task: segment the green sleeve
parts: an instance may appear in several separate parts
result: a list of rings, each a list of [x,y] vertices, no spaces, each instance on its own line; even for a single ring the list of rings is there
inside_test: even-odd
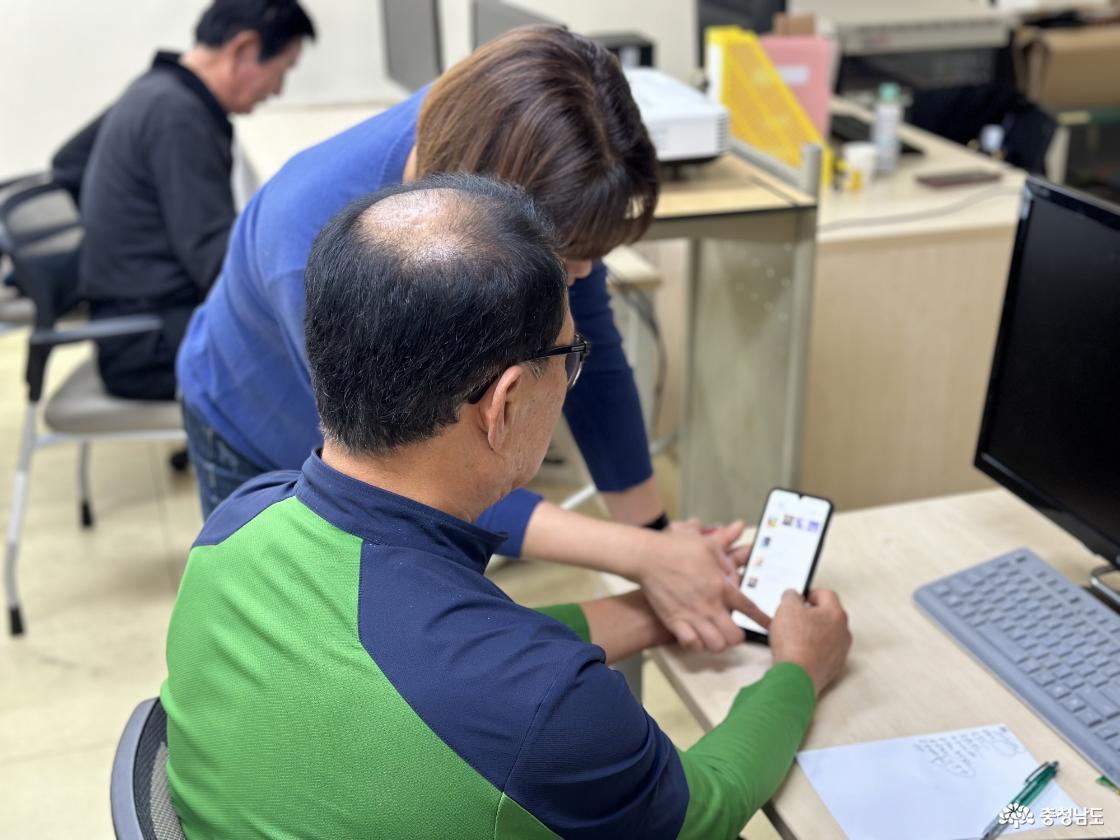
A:
[[[539,612],[545,614],[565,625],[575,632],[584,642],[590,643],[590,629],[582,608],[578,604],[568,603],[535,608]]]
[[[727,717],[680,756],[689,790],[689,802],[679,838],[735,838],[753,813],[772,797],[789,771],[815,708],[815,693],[811,680],[803,668],[791,663],[778,663],[758,682],[744,688],[739,692]]]

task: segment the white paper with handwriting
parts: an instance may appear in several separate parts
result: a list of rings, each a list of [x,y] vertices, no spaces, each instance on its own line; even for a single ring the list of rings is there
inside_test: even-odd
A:
[[[1030,754],[1014,734],[1004,724],[962,730],[800,752],[797,761],[849,840],[961,840],[979,837],[986,826],[1022,788],[1025,780],[1042,762]],[[1042,809],[1073,809],[1077,805],[1060,789],[1060,773],[1029,806],[1034,822],[1019,827],[1018,832],[1042,827]],[[1017,833],[1010,825],[1005,834]]]

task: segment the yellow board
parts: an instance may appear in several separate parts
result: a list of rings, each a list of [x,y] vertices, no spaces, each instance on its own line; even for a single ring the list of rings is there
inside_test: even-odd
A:
[[[800,167],[803,144],[816,144],[822,147],[822,183],[827,186],[832,181],[832,151],[781,77],[754,33],[737,26],[716,26],[705,30],[710,81],[719,99],[729,110],[731,134],[746,143],[794,167]]]

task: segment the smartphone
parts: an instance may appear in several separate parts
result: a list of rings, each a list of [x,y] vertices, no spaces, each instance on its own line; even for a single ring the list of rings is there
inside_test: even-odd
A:
[[[920,175],[915,176],[915,180],[922,185],[934,188],[944,188],[992,182],[998,181],[1002,178],[1000,171],[988,169],[970,169]]]
[[[755,536],[741,584],[741,590],[767,615],[774,616],[785,590],[793,589],[807,596],[834,507],[829,500],[779,488],[770,491]],[[743,628],[749,640],[768,642],[768,632],[755,621],[737,611],[732,616],[734,622]]]

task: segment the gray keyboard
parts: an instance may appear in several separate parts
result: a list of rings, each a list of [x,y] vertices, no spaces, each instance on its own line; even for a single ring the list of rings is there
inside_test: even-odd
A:
[[[914,601],[944,630],[975,657],[1110,780],[1120,781],[1120,616],[1026,549],[1021,549],[920,587],[914,594]]]

